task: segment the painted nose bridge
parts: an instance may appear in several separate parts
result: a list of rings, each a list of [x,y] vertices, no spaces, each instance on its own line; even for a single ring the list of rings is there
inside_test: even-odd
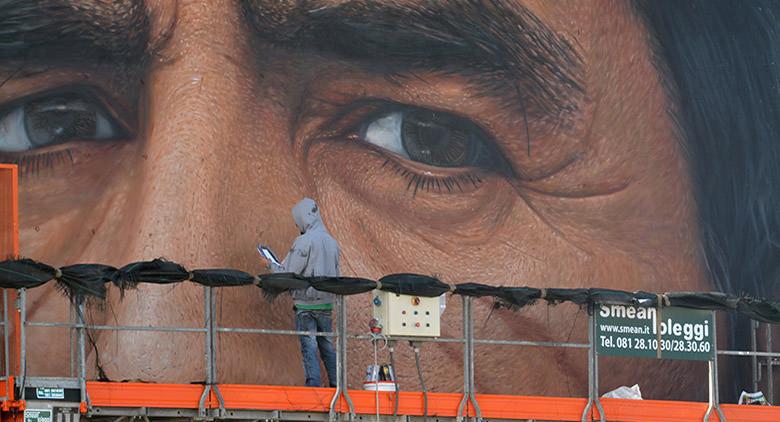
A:
[[[145,123],[143,152],[144,162],[137,182],[141,193],[137,211],[137,219],[140,232],[131,249],[136,258],[148,259],[159,255],[188,262],[197,261],[199,265],[221,260],[212,254],[219,249],[228,229],[219,225],[231,220],[227,206],[232,177],[229,171],[243,139],[240,128],[242,92],[249,92],[251,82],[243,75],[237,61],[224,61],[226,55],[236,56],[241,53],[240,44],[229,29],[206,28],[209,20],[188,19],[186,9],[181,15],[174,35],[164,54],[171,57],[170,61],[153,67],[147,81],[147,107],[144,114]]]

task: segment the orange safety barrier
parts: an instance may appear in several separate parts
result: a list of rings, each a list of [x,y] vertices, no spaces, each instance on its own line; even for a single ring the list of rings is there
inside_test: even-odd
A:
[[[17,167],[14,165],[4,164],[0,164],[0,257],[4,259],[9,256],[17,256],[19,251],[19,239],[18,232],[19,228],[18,215],[18,184]]]
[[[225,409],[327,413],[335,390],[331,388],[245,385],[221,384],[219,389],[223,397]],[[197,409],[204,385],[123,383],[89,382],[86,387],[93,407],[132,407]],[[477,394],[483,418],[494,419],[569,421],[579,421],[586,403],[585,398],[571,398]],[[649,400],[601,399],[608,421],[644,422],[700,421],[707,407],[707,403]],[[780,407],[721,405],[724,413],[729,421],[775,422],[780,420]],[[456,417],[461,393],[429,393],[428,415],[432,417]],[[423,416],[423,398],[421,392],[400,392],[399,397],[398,415]],[[372,414],[376,412],[375,391],[351,390],[349,393],[357,414]],[[379,414],[388,415],[393,414],[394,393],[379,392]],[[218,408],[217,396],[212,392],[209,402],[211,409]],[[343,413],[348,410],[343,398],[336,410]],[[473,408],[468,408],[468,416],[474,416]],[[713,415],[710,420],[716,421],[717,417]],[[594,419],[598,419],[594,410]]]
[[[92,405],[98,407],[142,407],[179,409],[197,409],[204,386],[191,384],[158,384],[103,382],[87,382],[87,388],[88,396]]]
[[[11,257],[15,258],[19,256],[19,231],[18,208],[18,169],[16,165],[6,164],[0,164],[0,259]],[[15,368],[14,373],[18,373],[19,348],[21,344],[19,337],[20,330],[18,329],[20,322],[18,313],[14,313],[13,317],[14,327],[3,327],[4,330],[14,331],[11,340],[9,357]],[[2,410],[7,411],[11,409],[20,409],[24,408],[24,403],[15,401],[14,392],[14,378],[10,377],[0,383],[0,390],[6,399],[2,404]],[[16,291],[8,291],[8,303],[13,304],[16,298]]]

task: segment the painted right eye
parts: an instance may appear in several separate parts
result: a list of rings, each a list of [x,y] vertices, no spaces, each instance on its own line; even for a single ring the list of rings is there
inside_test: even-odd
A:
[[[484,131],[466,119],[447,113],[419,108],[407,108],[389,112],[365,123],[360,131],[360,139],[411,161],[439,168],[478,168],[493,171],[506,169],[508,164],[491,139]]]

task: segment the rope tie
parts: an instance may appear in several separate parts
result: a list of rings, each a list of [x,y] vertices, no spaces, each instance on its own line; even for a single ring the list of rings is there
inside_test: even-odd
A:
[[[545,288],[540,288],[540,299],[546,299],[547,295],[547,289]]]
[[[382,290],[382,283],[379,281],[374,282],[376,283],[376,289],[378,290]]]
[[[452,284],[448,284],[449,288],[449,292],[453,293],[455,292],[457,287],[455,286],[457,285]]]
[[[191,281],[193,279],[194,275],[194,273],[192,272],[188,272],[188,275],[185,281]]]
[[[63,275],[62,270],[58,268],[56,268],[55,271],[54,279],[59,280]]]
[[[255,275],[253,278],[253,285],[260,286],[261,284],[261,279],[260,275]]]

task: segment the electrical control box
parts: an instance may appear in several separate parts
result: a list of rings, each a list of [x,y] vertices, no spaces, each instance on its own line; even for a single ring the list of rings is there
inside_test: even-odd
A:
[[[440,337],[440,325],[441,299],[437,297],[428,297],[404,295],[374,289],[372,304],[374,319],[371,324],[380,329],[382,334],[390,336],[435,337]]]

